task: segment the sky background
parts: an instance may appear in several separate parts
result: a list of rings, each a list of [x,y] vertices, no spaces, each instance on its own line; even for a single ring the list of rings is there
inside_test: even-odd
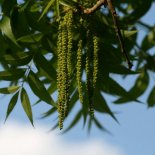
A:
[[[42,103],[33,108],[34,115],[35,121],[35,130],[31,125],[28,120],[23,110],[19,101],[13,112],[6,123],[4,125],[4,120],[7,106],[10,98],[0,95],[0,155],[57,155],[87,155],[85,154],[94,155],[155,155],[155,108],[148,109],[146,105],[144,105],[133,102],[126,104],[120,106],[112,104],[114,97],[106,96],[109,102],[108,102],[112,110],[118,112],[117,117],[119,124],[117,123],[111,118],[109,116],[97,114],[97,115],[105,126],[112,134],[109,134],[98,130],[97,128],[93,127],[91,132],[88,136],[87,130],[82,128],[82,121],[80,121],[76,127],[64,135],[60,134],[60,131],[58,130],[49,133],[47,132],[53,124],[53,120],[57,117],[56,116],[41,121],[38,117],[41,113],[46,111],[49,108],[46,104]],[[154,14],[155,10],[155,6],[154,4],[148,14],[144,16],[142,20],[152,25],[155,25],[155,18]],[[128,78],[124,81],[118,76],[116,76],[118,82],[122,83],[128,90],[133,84],[134,78],[133,76]],[[155,80],[152,76],[150,85],[148,89],[144,95],[139,99],[145,103],[147,96],[151,89]],[[138,41],[140,43],[141,39],[147,32],[140,27],[139,28],[140,33]],[[30,97],[32,104],[38,99],[30,93]],[[76,109],[78,106],[77,105],[71,114],[73,119]],[[5,83],[1,83],[1,87],[5,86]],[[69,118],[68,122],[72,120]],[[67,123],[64,125],[67,126]]]

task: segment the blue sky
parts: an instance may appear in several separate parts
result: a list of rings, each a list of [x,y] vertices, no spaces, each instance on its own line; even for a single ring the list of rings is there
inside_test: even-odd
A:
[[[139,104],[134,102],[118,106],[119,105],[115,106],[112,102],[114,98],[106,96],[112,109],[118,112],[117,117],[120,123],[118,124],[108,116],[104,115],[98,115],[107,129],[109,129],[112,135],[100,131],[94,127],[89,136],[88,137],[87,131],[82,128],[82,121],[73,129],[67,133],[63,135],[59,135],[60,131],[53,132],[48,135],[44,134],[51,127],[53,123],[54,117],[42,121],[36,118],[43,112],[47,110],[48,106],[45,104],[41,104],[33,108],[34,112],[35,122],[36,129],[33,129],[29,123],[27,118],[21,107],[20,102],[18,104],[8,120],[4,126],[3,122],[9,97],[3,99],[3,96],[0,96],[1,103],[0,106],[0,147],[3,146],[3,147],[10,144],[11,148],[10,137],[14,134],[14,138],[15,140],[19,138],[19,141],[11,141],[12,143],[17,143],[20,141],[25,145],[29,144],[32,139],[31,138],[36,139],[36,141],[38,137],[38,142],[34,141],[35,147],[32,154],[39,155],[35,152],[37,149],[37,145],[40,146],[43,142],[48,145],[55,143],[54,147],[56,148],[60,145],[64,152],[55,153],[55,155],[70,155],[69,152],[70,149],[75,150],[82,151],[82,155],[86,154],[95,155],[95,153],[93,154],[94,149],[102,151],[97,155],[102,155],[106,154],[111,155],[154,155],[155,153],[155,108],[148,109],[146,105]],[[142,20],[149,23],[153,26],[155,23],[155,17],[154,15],[155,5],[153,5],[150,11]],[[118,81],[123,84],[128,90],[133,84],[133,77],[128,78],[124,81],[117,76]],[[147,95],[154,84],[154,80],[152,77],[150,85],[147,91],[140,99],[145,103]],[[139,38],[139,42],[143,36],[147,33],[143,29],[139,28],[140,34]],[[30,97],[32,103],[36,101],[37,97],[36,99],[32,94]],[[45,155],[44,149],[50,150],[50,148],[52,153],[52,148],[45,146],[42,151]],[[27,136],[27,142],[24,136],[22,130]],[[8,154],[0,151],[0,154],[10,155]],[[76,155],[77,151],[73,151],[72,155]],[[27,149],[21,146],[21,150]],[[75,108],[72,114],[74,117]],[[41,137],[37,135],[43,134]],[[17,146],[13,145],[15,149]],[[18,155],[17,153],[12,155]],[[47,153],[46,153],[46,155],[51,155]],[[2,83],[1,87],[4,85]]]

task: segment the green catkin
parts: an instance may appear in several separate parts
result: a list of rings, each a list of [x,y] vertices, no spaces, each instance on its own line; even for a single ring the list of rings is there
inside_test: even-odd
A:
[[[68,47],[67,60],[67,64],[68,74],[70,77],[72,70],[71,60],[72,58],[72,53],[73,39],[73,34],[72,30],[73,22],[73,12],[71,9],[68,13],[67,27],[68,35]]]
[[[82,60],[82,40],[79,40],[78,44],[77,57],[77,62],[76,67],[77,71],[76,74],[77,84],[79,96],[80,102],[83,103],[83,99],[82,86],[81,78],[82,74],[82,66],[81,68]]]
[[[73,34],[72,30],[73,26],[73,11],[71,10],[69,10],[66,16],[67,20],[66,23],[67,21],[66,25],[67,23],[67,40],[68,38],[67,47],[67,75],[68,73],[67,78],[67,79],[66,83],[67,81],[66,87],[67,85],[66,89],[67,89],[66,91],[67,95],[65,109],[65,116],[67,116],[69,109],[70,96],[69,95],[70,82],[72,69],[72,62],[71,64],[72,58],[72,54],[73,38]]]
[[[66,24],[67,18],[67,14],[65,17],[64,15],[63,21],[60,22],[61,34],[61,38],[59,41],[59,34],[58,37],[58,46],[60,45],[62,47],[58,47],[58,77],[57,76],[58,84],[58,104],[59,120],[59,128],[62,129],[63,127],[63,123],[65,116],[65,112],[66,100],[68,95],[67,90],[67,82],[68,78],[67,67],[67,44],[68,40],[67,35],[67,28]],[[60,41],[61,43],[61,44],[59,43]]]
[[[93,53],[92,54],[93,50],[92,45],[93,44],[92,35],[90,30],[88,30],[87,33],[87,38],[90,38],[87,43],[86,52],[86,63],[85,67],[86,71],[86,87],[88,99],[89,105],[89,113],[91,118],[93,119],[94,117],[94,113],[93,98],[93,74],[92,70],[93,72],[92,66],[93,68],[92,64],[93,65],[92,61],[92,57],[91,57]]]
[[[99,41],[97,36],[93,36],[93,47],[94,45],[93,49],[94,47],[93,54],[93,88],[95,88],[97,79],[98,69],[98,50],[99,52],[98,43]]]
[[[61,62],[62,58],[61,56],[62,54],[62,22],[60,22],[59,25],[58,33],[57,46],[58,60],[58,65],[57,76],[57,80],[58,94],[58,111],[60,114],[61,110],[61,88],[62,82],[61,84],[62,79],[62,75],[61,68],[62,65],[61,64],[62,60]]]
[[[60,21],[58,33],[57,47],[58,59],[58,72],[57,77],[58,95],[58,103],[59,121],[59,128],[62,129],[63,127],[63,122],[68,113],[69,108],[69,104],[70,98],[69,94],[70,80],[72,68],[71,67],[72,48],[72,33],[73,17],[73,13],[70,9],[65,15],[61,21]]]

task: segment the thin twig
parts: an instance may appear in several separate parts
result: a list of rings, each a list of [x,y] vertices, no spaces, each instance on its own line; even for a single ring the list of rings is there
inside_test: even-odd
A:
[[[108,5],[108,7],[112,15],[115,29],[115,31],[119,41],[121,49],[121,51],[125,57],[126,60],[128,64],[129,69],[131,69],[132,65],[133,66],[131,62],[130,61],[129,57],[126,51],[125,52],[125,47],[122,35],[120,29],[118,20],[118,16],[114,7],[112,3],[112,0],[106,0]]]
[[[83,13],[86,14],[90,14],[98,10],[101,6],[105,4],[106,0],[98,0],[96,4],[92,7],[91,8],[87,8],[83,9]]]
[[[80,10],[85,14],[91,14],[98,10],[103,4],[104,6],[108,5],[108,7],[112,15],[113,20],[114,24],[115,31],[120,44],[121,51],[123,54],[125,58],[129,68],[130,70],[132,66],[133,66],[131,62],[130,61],[129,57],[125,49],[125,47],[122,35],[120,29],[118,20],[118,16],[114,7],[112,3],[112,0],[98,0],[96,4],[93,7],[89,8],[85,8],[81,6],[80,5]]]

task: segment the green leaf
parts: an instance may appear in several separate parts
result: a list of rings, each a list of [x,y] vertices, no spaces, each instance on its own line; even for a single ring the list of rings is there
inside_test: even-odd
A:
[[[147,51],[149,49],[155,46],[155,27],[153,27],[151,31],[148,33],[147,34],[143,40],[142,43],[141,48],[143,51]]]
[[[57,109],[54,107],[51,108],[51,109],[44,113],[43,112],[43,116],[40,118],[45,118],[50,116],[51,115],[55,112],[56,112]]]
[[[9,86],[11,87],[0,88],[0,93],[3,94],[9,94],[14,93],[21,87],[19,86]]]
[[[27,93],[25,89],[23,88],[22,87],[21,96],[21,102],[24,110],[32,125],[34,126],[33,123],[33,118],[31,106],[29,98]]]
[[[123,30],[125,31],[122,31],[123,36],[127,38],[132,36],[133,35],[134,35],[139,31],[135,30],[129,30],[131,31],[127,30]]]
[[[17,5],[17,1],[15,0],[10,0],[12,1],[8,0],[4,0],[2,4],[2,9],[4,13],[8,16],[9,16],[13,8]]]
[[[59,0],[55,0],[55,6],[57,18],[58,21],[60,19],[60,15],[59,4]]]
[[[21,37],[16,40],[24,43],[35,43],[40,41],[43,36],[43,34],[42,33],[38,33],[36,34],[32,34],[24,36]]]
[[[14,108],[17,102],[18,98],[18,96],[19,92],[17,92],[11,99],[8,106],[5,120],[6,121],[9,116]]]
[[[154,107],[155,105],[155,87],[152,88],[154,89],[152,89],[150,94],[147,100],[148,106],[149,107]]]
[[[102,112],[103,114],[103,112],[109,114],[117,123],[118,121],[111,110],[110,109],[106,101],[102,95],[99,90],[95,89],[94,94],[94,109],[98,111],[98,112]]]
[[[21,66],[26,65],[29,63],[32,58],[33,55],[32,52],[18,52],[16,53],[10,54],[6,54],[1,57],[0,59],[5,60],[8,64]]]
[[[52,98],[43,84],[34,72],[30,71],[29,75],[27,79],[30,86],[34,94],[40,98],[42,100],[49,104],[54,106],[55,108],[56,106],[56,104],[55,104],[53,99]]]
[[[75,116],[73,120],[70,124],[68,128],[63,131],[63,133],[65,133],[75,126],[79,121],[82,115],[82,111],[80,110]]]
[[[127,102],[134,101],[145,92],[148,86],[149,82],[149,77],[147,72],[142,72],[138,78],[137,79],[134,85],[128,92],[128,96],[131,96],[129,97],[122,97],[118,99],[115,101],[113,102],[119,104]]]
[[[13,34],[10,22],[10,18],[6,17],[4,17],[2,21],[0,23],[0,28],[3,34],[3,35],[7,36],[10,40],[18,46],[19,46],[18,43],[17,43],[15,38]]]
[[[105,132],[110,133],[107,129],[102,126],[102,124],[100,124],[100,122],[95,118],[94,117],[94,122],[97,127],[101,130]]]
[[[50,0],[46,7],[44,9],[39,19],[40,20],[47,12],[51,6],[55,1],[56,0]]]
[[[58,0],[60,1],[60,5],[61,3],[62,5],[74,8],[78,8],[80,4],[74,1],[70,0]]]
[[[26,72],[22,69],[10,69],[12,70],[2,71],[0,73],[0,80],[12,81],[20,79],[24,74]]]
[[[57,77],[56,75],[56,71],[51,64],[41,53],[37,53],[35,57],[34,56],[34,60],[36,64],[36,66],[38,69],[40,71],[48,78],[51,80],[54,80],[55,81]]]

